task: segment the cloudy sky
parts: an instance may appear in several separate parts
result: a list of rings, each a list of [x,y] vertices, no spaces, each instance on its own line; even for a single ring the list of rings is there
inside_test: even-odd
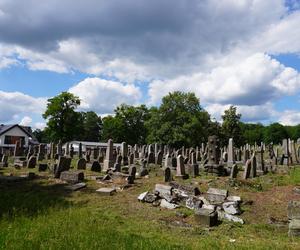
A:
[[[219,119],[224,110],[231,105],[236,105],[245,122],[261,122],[265,124],[278,121],[284,124],[296,124],[300,122],[300,0],[123,0],[0,0],[0,123],[20,123],[37,128],[43,127],[45,123],[41,116],[45,108],[47,99],[64,91],[69,91],[80,97],[82,101],[81,110],[94,110],[99,114],[109,114],[120,103],[158,105],[162,97],[172,91],[178,90],[195,92],[200,99],[201,104],[214,118]]]

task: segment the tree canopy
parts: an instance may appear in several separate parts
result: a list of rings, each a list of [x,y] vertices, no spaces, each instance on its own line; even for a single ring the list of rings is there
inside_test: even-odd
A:
[[[209,135],[216,135],[220,138],[223,145],[227,144],[229,138],[233,138],[236,146],[242,145],[246,143],[252,144],[264,141],[266,143],[278,143],[288,137],[294,140],[300,139],[300,125],[292,126],[284,126],[278,123],[274,123],[269,125],[244,123],[241,120],[241,115],[237,111],[237,107],[233,106],[226,110],[222,116],[222,123],[211,118],[209,113],[202,108],[199,100],[194,93],[187,93],[176,91],[164,96],[160,105],[156,107],[148,107],[144,105],[135,106],[123,104],[116,107],[113,114],[102,118],[93,111],[82,112],[76,111],[80,106],[80,99],[69,92],[64,92],[48,100],[47,108],[43,116],[47,121],[47,127],[43,130],[36,130],[34,133],[39,141],[44,142],[63,140],[63,142],[73,140],[93,141],[97,142],[102,141],[106,141],[111,138],[116,142],[126,141],[129,145],[151,143],[157,143],[170,145],[176,147],[186,146],[187,147],[200,145],[201,143],[206,141]]]

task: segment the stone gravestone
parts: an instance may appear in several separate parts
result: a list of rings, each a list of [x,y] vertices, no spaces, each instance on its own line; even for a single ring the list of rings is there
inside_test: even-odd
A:
[[[255,155],[253,155],[250,160],[251,162],[251,167],[250,176],[251,178],[255,178],[256,176],[257,164]]]
[[[179,155],[177,158],[177,164],[176,173],[176,177],[178,177],[183,178],[183,179],[188,177],[185,172],[184,159],[182,155]]]
[[[60,178],[60,176],[61,172],[66,171],[68,171],[70,168],[71,162],[71,158],[60,156],[59,155],[58,163],[56,167],[54,172],[55,178]]]
[[[208,153],[207,152],[208,159],[207,163],[204,166],[204,168],[205,172],[210,174],[220,176],[224,175],[224,169],[223,165],[219,164],[220,162],[220,154],[219,141],[217,137],[218,136],[209,136],[208,141],[207,147]]]
[[[147,163],[150,164],[155,164],[155,157],[154,152],[149,152],[147,159]]]
[[[78,157],[81,158],[82,158],[82,144],[80,141],[78,148]]]
[[[162,165],[163,155],[162,151],[160,151],[157,153],[156,160],[156,165],[162,166],[160,165]]]
[[[31,156],[28,161],[27,164],[27,168],[35,168],[37,162],[37,158],[35,156]]]
[[[122,163],[120,163],[124,166],[128,165],[128,146],[126,142],[122,142],[121,147]]]
[[[243,179],[248,179],[250,177],[251,167],[251,161],[250,159],[246,161],[244,172],[243,177]]]
[[[191,163],[189,165],[189,174],[193,177],[199,176],[199,165],[197,163],[196,154],[197,153],[194,152],[190,153],[190,161]]]
[[[111,168],[113,168],[114,164],[113,155],[113,141],[110,139],[109,138],[107,145],[106,153],[106,157],[104,161],[104,165],[103,170],[106,171]]]
[[[129,165],[132,165],[134,162],[134,153],[131,153],[129,157]]]
[[[8,167],[8,156],[7,155],[3,155],[0,163],[0,167]]]
[[[169,154],[166,154],[164,164],[164,168],[171,167],[172,165],[171,158]]]
[[[75,184],[76,183],[82,182],[84,179],[84,173],[79,171],[62,171],[60,175],[60,179],[69,183]]]
[[[238,168],[236,164],[232,165],[231,169],[230,178],[232,178],[232,179],[237,177],[238,172]]]
[[[167,182],[171,182],[172,180],[172,176],[170,167],[166,167],[164,170],[164,181]]]
[[[85,170],[86,168],[86,160],[83,158],[79,158],[81,159],[78,159],[77,163],[76,166],[77,164],[77,169],[80,170]]]
[[[92,162],[91,171],[97,172],[101,172],[101,166],[99,162],[98,161],[94,161]]]
[[[228,150],[228,154],[227,165],[230,169],[234,163],[235,164],[234,150],[233,143],[233,139],[231,138],[229,139]]]
[[[129,184],[133,184],[136,176],[136,167],[134,166],[130,166],[128,172],[129,172],[128,183]]]

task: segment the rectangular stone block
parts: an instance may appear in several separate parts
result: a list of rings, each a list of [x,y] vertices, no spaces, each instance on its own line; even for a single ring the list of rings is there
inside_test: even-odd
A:
[[[114,194],[115,192],[116,194],[116,189],[114,188],[101,188],[95,191],[101,195],[106,196],[110,196]]]
[[[195,215],[195,219],[198,224],[205,226],[211,227],[217,225],[218,220],[218,216],[216,212],[213,210],[209,209],[205,209],[201,208],[202,209],[196,210]]]
[[[291,237],[297,236],[298,238],[300,235],[300,220],[298,219],[293,219],[289,224],[289,228],[288,235]]]
[[[84,174],[83,172],[75,171],[62,171],[60,175],[60,179],[69,183],[75,183],[82,182],[84,179]]]
[[[228,195],[228,191],[226,190],[213,188],[209,188],[207,192],[207,196],[208,200],[210,200],[212,202],[224,202]]]
[[[288,206],[288,218],[292,220],[295,219],[300,219],[300,201],[289,201]]]

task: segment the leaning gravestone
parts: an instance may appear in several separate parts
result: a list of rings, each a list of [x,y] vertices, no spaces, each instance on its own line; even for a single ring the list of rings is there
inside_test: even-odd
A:
[[[35,156],[31,156],[28,161],[27,164],[27,168],[35,168],[37,162],[37,158]]]
[[[254,154],[253,157],[252,155],[250,162],[251,160],[251,167],[250,176],[251,178],[255,178],[256,177],[256,173],[257,167],[256,158]]]
[[[250,177],[251,167],[251,160],[248,159],[246,162],[243,176],[243,179],[248,179]]]
[[[68,171],[70,168],[71,162],[71,158],[67,157],[59,156],[58,163],[54,171],[55,178],[60,178],[60,176],[61,172],[66,171]]]

